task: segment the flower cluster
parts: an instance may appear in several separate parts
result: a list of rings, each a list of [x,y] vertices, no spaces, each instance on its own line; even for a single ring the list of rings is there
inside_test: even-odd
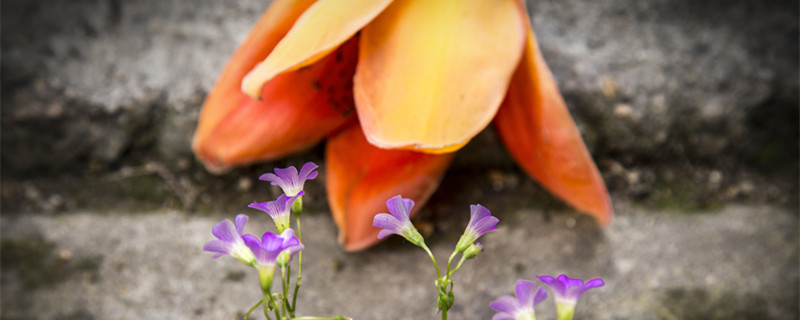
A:
[[[435,283],[438,294],[436,306],[442,313],[442,319],[447,319],[447,313],[454,303],[454,299],[452,275],[461,267],[464,261],[475,257],[483,250],[483,246],[475,241],[485,233],[496,231],[496,225],[500,220],[493,216],[490,211],[479,204],[469,206],[471,210],[470,220],[448,261],[446,272],[442,274],[433,254],[427,246],[422,236],[409,220],[410,213],[414,206],[414,201],[397,195],[385,202],[390,214],[380,213],[374,216],[372,225],[381,229],[378,235],[378,239],[382,239],[392,234],[401,236],[413,244],[420,247],[426,251],[434,264],[438,278]],[[452,261],[459,253],[462,257],[455,267],[451,269]]]
[[[250,218],[242,214],[236,216],[235,224],[228,219],[223,220],[212,228],[212,234],[217,238],[206,243],[202,249],[215,253],[214,258],[229,255],[256,269],[258,273],[260,286],[263,292],[263,298],[246,314],[245,320],[259,305],[263,304],[265,318],[270,319],[269,311],[273,311],[276,319],[295,318],[296,300],[302,277],[302,251],[304,247],[301,241],[299,214],[302,210],[302,201],[304,182],[318,176],[314,170],[319,166],[309,161],[302,168],[299,173],[294,166],[284,169],[276,169],[274,174],[270,173],[264,174],[260,178],[280,187],[285,192],[275,200],[261,203],[253,202],[249,207],[263,211],[272,218],[279,233],[266,232],[260,237],[250,234],[244,234],[245,225]],[[291,260],[298,255],[298,273],[293,294],[289,295]],[[271,291],[276,268],[281,268],[282,290],[279,294]],[[297,235],[291,227],[291,214],[296,216]]]
[[[502,296],[489,305],[498,312],[491,320],[536,320],[534,308],[548,297],[544,287],[537,288],[537,284],[531,281],[519,280],[516,285],[516,298],[509,296]],[[557,320],[571,320],[574,316],[577,300],[587,291],[593,288],[604,286],[603,280],[599,278],[592,279],[587,282],[561,274],[556,278],[545,275],[536,276],[539,280],[550,289],[555,298],[557,316]]]

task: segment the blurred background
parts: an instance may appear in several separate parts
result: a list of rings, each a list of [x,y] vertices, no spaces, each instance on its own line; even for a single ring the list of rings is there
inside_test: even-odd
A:
[[[490,126],[459,153],[441,185],[416,220],[437,255],[447,257],[468,219],[468,205],[479,201],[501,219],[498,232],[484,236],[485,252],[456,275],[456,303],[450,315],[455,319],[489,319],[493,314],[488,302],[513,291],[514,281],[544,274],[605,278],[607,286],[589,292],[578,306],[578,319],[800,319],[798,247],[799,92],[798,77],[800,5],[795,1],[579,0],[528,0],[527,7],[545,57],[612,195],[616,217],[606,229],[557,201],[513,163]],[[319,178],[307,184],[304,236],[307,250],[300,315],[347,315],[359,319],[434,319],[434,272],[422,251],[395,238],[360,253],[345,253],[336,242],[336,228],[328,212],[322,145],[278,161],[239,168],[219,176],[208,173],[193,155],[189,146],[202,102],[228,58],[270,1],[170,0],[6,0],[0,3],[1,51],[0,165],[2,186],[0,312],[1,319],[237,319],[260,297],[255,272],[226,257],[216,261],[201,250],[216,222],[242,212],[257,216],[246,204],[274,199],[281,191],[256,178],[274,168],[314,161],[321,165]],[[271,228],[267,219],[252,219],[247,231],[257,233]],[[554,318],[550,301],[537,308],[541,319]]]

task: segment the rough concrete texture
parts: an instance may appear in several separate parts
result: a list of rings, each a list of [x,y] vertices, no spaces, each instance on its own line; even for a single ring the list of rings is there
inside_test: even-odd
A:
[[[588,218],[571,212],[536,185],[510,160],[490,127],[459,152],[442,185],[416,221],[429,232],[433,250],[443,260],[463,229],[468,204],[482,202],[501,218],[500,232],[485,236],[486,252],[457,274],[457,300],[452,319],[488,319],[492,313],[486,304],[499,295],[511,293],[515,281],[538,273],[604,277],[608,286],[591,292],[581,302],[579,319],[798,319],[798,303],[798,80],[798,3],[793,1],[577,0],[550,1],[529,0],[528,8],[544,54],[614,199],[617,217],[609,228],[600,229]],[[254,273],[228,258],[215,261],[200,250],[213,224],[240,211],[246,203],[277,197],[278,190],[259,187],[254,177],[278,167],[312,161],[322,164],[320,178],[308,190],[306,285],[301,299],[301,314],[347,315],[362,319],[433,319],[433,272],[421,251],[396,238],[362,253],[345,253],[335,244],[336,233],[325,204],[324,161],[320,147],[278,161],[237,169],[222,176],[210,176],[194,159],[189,148],[200,105],[222,67],[264,9],[267,1],[171,0],[81,0],[71,1],[7,0],[0,3],[0,86],[0,137],[2,264],[0,319],[234,319],[258,299]],[[248,229],[255,234],[269,226],[259,218]],[[548,302],[539,308],[543,319],[552,318],[553,309]]]
[[[719,211],[688,214],[623,208],[611,228],[601,229],[590,219],[572,214],[560,214],[545,220],[542,211],[526,209],[495,214],[501,219],[498,232],[487,234],[481,240],[486,250],[456,273],[456,303],[451,312],[451,319],[489,319],[493,313],[488,305],[494,298],[512,293],[516,279],[532,279],[534,274],[555,274],[563,272],[580,277],[604,277],[607,286],[589,292],[580,301],[577,319],[798,319],[798,216],[794,211],[765,206],[731,206]],[[46,272],[72,272],[69,278],[38,284],[35,290],[20,290],[26,273],[34,272],[3,261],[3,319],[236,319],[260,298],[255,271],[226,256],[216,261],[199,249],[211,238],[210,227],[224,217],[199,217],[173,211],[123,215],[111,215],[95,212],[75,212],[58,216],[40,215],[2,217],[3,243],[39,241],[54,244],[46,254],[49,259],[63,262],[60,268]],[[435,319],[434,270],[423,251],[400,239],[391,239],[370,250],[358,253],[344,253],[335,242],[335,229],[329,214],[311,213],[304,216],[305,266],[299,313],[303,315],[345,315],[360,319]],[[446,259],[458,237],[454,236],[435,236],[428,241],[439,260]],[[245,231],[255,233],[274,228],[265,216],[255,215]],[[540,319],[553,319],[552,299],[536,308]],[[87,259],[99,261],[94,268],[77,268]]]

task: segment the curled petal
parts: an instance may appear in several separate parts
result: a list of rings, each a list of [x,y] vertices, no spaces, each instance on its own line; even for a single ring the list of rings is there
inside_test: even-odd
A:
[[[613,214],[610,200],[604,183],[559,92],[554,79],[546,65],[537,45],[533,31],[529,28],[525,52],[509,86],[506,98],[495,119],[495,126],[506,147],[517,162],[532,176],[552,193],[577,209],[595,217],[601,225],[608,225]]]
[[[254,100],[240,91],[239,84],[246,71],[243,66],[252,66],[267,55],[274,44],[270,45],[269,37],[259,38],[266,32],[260,29],[274,27],[272,20],[287,20],[285,24],[291,25],[290,14],[276,18],[272,13],[274,7],[284,2],[277,1],[257,24],[245,43],[238,49],[204,103],[193,142],[193,150],[211,172],[221,172],[232,166],[273,159],[311,147],[337,128],[354,118],[354,103],[352,95],[352,80],[357,59],[357,40],[348,41],[329,56],[305,68],[281,74],[266,84],[261,92],[262,101]]]
[[[272,79],[277,75],[284,72],[297,69],[311,64],[330,53],[337,47],[348,39],[385,9],[392,0],[319,0],[306,10],[286,35],[264,61],[256,66],[244,79],[242,83],[242,91],[254,98],[259,98],[264,84]]]
[[[380,230],[372,225],[375,215],[386,210],[386,199],[399,194],[415,201],[419,205],[408,213],[412,215],[424,204],[437,187],[447,167],[453,158],[453,154],[432,155],[409,151],[380,149],[369,144],[358,125],[353,124],[329,139],[326,148],[327,177],[326,182],[331,210],[340,232],[340,242],[346,250],[352,251],[364,249],[378,241],[377,236]]]

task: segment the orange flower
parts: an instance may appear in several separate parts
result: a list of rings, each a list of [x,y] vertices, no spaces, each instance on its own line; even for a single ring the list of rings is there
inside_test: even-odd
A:
[[[331,209],[340,231],[340,241],[347,250],[359,250],[374,243],[379,230],[371,225],[374,214],[384,211],[383,205],[387,198],[400,194],[418,203],[417,211],[434,192],[454,153],[493,121],[509,152],[524,169],[554,194],[581,211],[591,214],[603,225],[610,223],[612,210],[605,186],[570,116],[538,48],[523,5],[517,0],[321,0],[315,1],[275,0],[231,59],[204,104],[192,148],[211,171],[220,171],[232,166],[274,159],[312,146],[326,137],[327,186]]]

